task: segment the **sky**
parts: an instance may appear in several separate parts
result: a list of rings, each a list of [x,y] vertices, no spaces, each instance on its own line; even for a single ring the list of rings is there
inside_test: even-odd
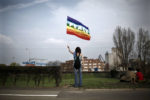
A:
[[[0,0],[0,63],[6,64],[10,64],[12,62],[16,62],[21,64],[23,61],[27,61],[29,58],[35,58],[46,59],[49,61],[53,61],[58,60],[64,62],[64,61],[73,59],[72,55],[67,51],[67,46],[68,44],[73,52],[78,45],[82,50],[82,54],[87,57],[96,59],[100,53],[105,59],[105,55],[106,51],[111,52],[111,48],[114,47],[113,40],[113,34],[117,26],[122,26],[120,27],[126,28],[130,27],[136,34],[139,28],[143,28],[150,31],[150,0]],[[67,15],[81,22],[90,28],[91,41],[83,40],[75,36],[66,34],[66,29]]]

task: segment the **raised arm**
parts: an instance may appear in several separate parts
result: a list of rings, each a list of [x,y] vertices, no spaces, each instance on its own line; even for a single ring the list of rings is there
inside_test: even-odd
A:
[[[73,53],[73,51],[71,51],[69,46],[67,46],[68,50],[72,55]]]
[[[82,63],[83,65],[84,63],[84,58],[82,54],[81,53]]]

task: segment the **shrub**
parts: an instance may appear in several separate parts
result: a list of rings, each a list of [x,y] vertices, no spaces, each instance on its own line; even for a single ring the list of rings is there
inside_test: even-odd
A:
[[[110,72],[111,76],[111,78],[116,78],[119,73],[116,69],[112,69]]]

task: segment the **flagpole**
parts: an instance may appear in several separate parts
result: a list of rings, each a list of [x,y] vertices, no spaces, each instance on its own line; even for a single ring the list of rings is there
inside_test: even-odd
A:
[[[69,46],[68,42],[67,29],[67,21],[66,23],[66,34],[65,32],[66,36],[66,42],[65,46],[67,49],[68,50],[67,46],[68,47]],[[64,73],[64,87],[66,87],[66,82],[67,84],[66,77],[66,73]]]

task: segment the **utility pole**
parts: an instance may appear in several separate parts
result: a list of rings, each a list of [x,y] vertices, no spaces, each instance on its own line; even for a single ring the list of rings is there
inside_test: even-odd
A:
[[[28,48],[26,48],[26,50],[28,54],[28,60],[30,63],[30,49]]]
[[[15,57],[13,55],[12,60],[13,58],[13,62],[15,62]]]

